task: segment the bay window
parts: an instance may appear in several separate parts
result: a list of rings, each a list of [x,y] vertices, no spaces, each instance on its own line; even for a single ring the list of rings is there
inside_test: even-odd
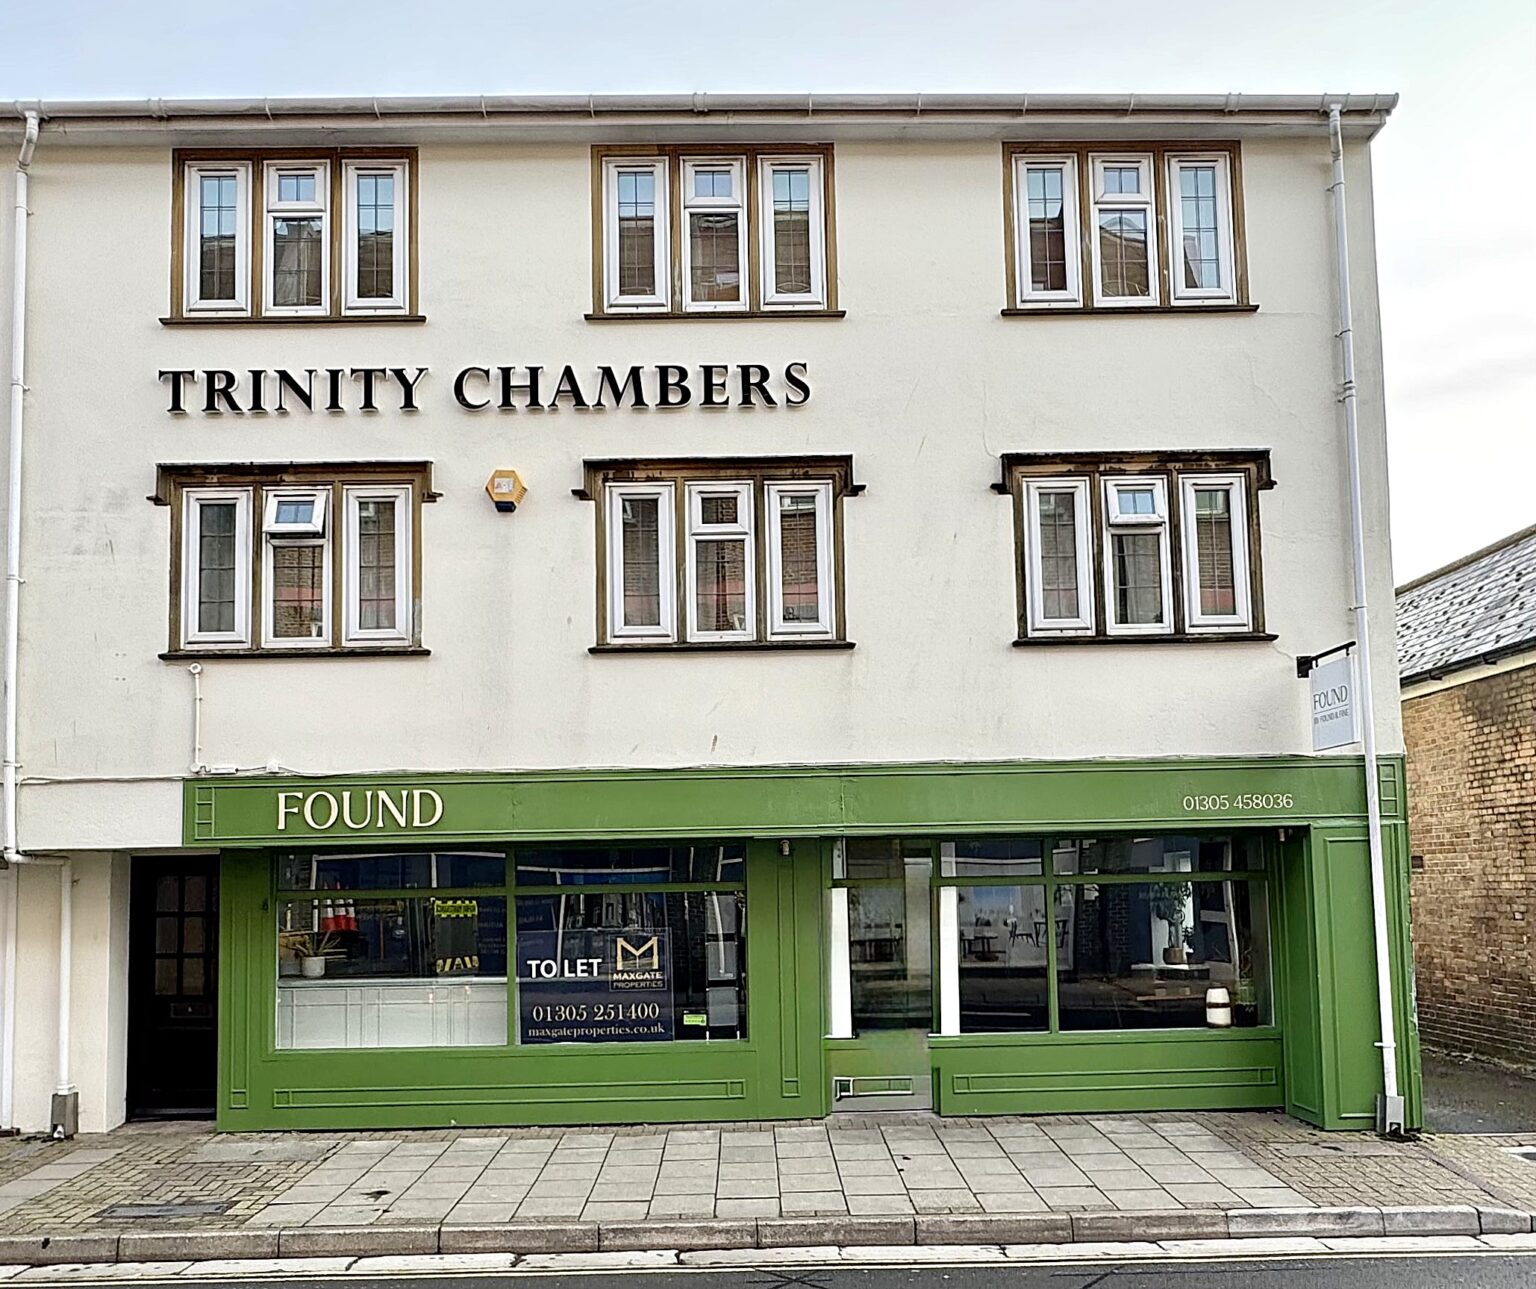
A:
[[[668,647],[844,644],[837,567],[841,498],[860,489],[851,483],[849,458],[760,458],[682,463],[631,461],[588,462],[585,497],[599,501],[603,581],[599,603],[599,649],[663,645]]]
[[[1008,313],[1200,309],[1249,310],[1240,237],[1241,188],[1238,145],[1224,142],[1198,152],[1167,144],[1144,144],[1121,152],[1090,144],[1005,143],[1009,174],[1005,189],[1008,273]]]
[[[594,317],[835,311],[828,268],[830,148],[788,153],[761,147],[716,150],[669,146],[654,150],[596,149],[599,160],[599,251],[595,259]]]
[[[995,487],[1015,497],[1020,570],[1020,644],[1049,642],[1264,638],[1257,513],[1257,493],[1273,485],[1266,451],[1132,453],[1005,454],[1003,481]]]
[[[171,656],[187,651],[232,655],[313,652],[418,650],[418,504],[433,499],[427,465],[370,463],[355,466],[235,466],[163,467],[155,500],[174,509]]]

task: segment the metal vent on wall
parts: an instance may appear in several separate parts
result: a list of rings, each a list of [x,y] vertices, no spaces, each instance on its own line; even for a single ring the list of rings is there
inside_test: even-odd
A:
[[[833,1079],[833,1093],[835,1101],[849,1098],[890,1096],[910,1097],[916,1094],[916,1079],[912,1076],[874,1076],[848,1077],[838,1076]]]

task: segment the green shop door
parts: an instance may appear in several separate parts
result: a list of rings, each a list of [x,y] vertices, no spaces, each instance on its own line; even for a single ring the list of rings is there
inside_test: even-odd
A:
[[[828,1041],[834,1111],[906,1110],[929,1109],[933,1101],[928,1039],[933,1027],[932,851],[928,843],[849,839],[835,858],[829,911],[834,978],[848,981],[848,996],[837,1003],[844,1015],[834,1015],[834,1037]]]

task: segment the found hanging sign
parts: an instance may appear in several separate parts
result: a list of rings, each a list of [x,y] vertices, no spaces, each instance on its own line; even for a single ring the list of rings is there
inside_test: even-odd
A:
[[[1313,663],[1309,672],[1310,687],[1312,739],[1314,752],[1322,752],[1353,744],[1360,739],[1355,658],[1352,647],[1324,661]]]
[[[561,931],[519,932],[517,939],[517,979],[522,1043],[667,1041],[676,1037],[669,933],[664,930],[628,931],[573,929]]]

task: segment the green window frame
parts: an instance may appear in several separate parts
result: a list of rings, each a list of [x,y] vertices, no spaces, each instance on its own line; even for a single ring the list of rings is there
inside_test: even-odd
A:
[[[1257,883],[1263,888],[1267,938],[1272,947],[1275,939],[1268,880],[1274,863],[1264,835],[1246,830],[1121,831],[1090,828],[1066,832],[957,838],[931,843],[935,848],[934,886],[937,913],[938,891],[946,887],[1011,886],[1044,888],[1044,908],[1055,910],[1058,889],[1113,885],[1133,886],[1169,882],[1204,884],[1227,882]],[[1241,870],[1056,874],[1052,858],[1066,844],[1080,844],[1092,840],[1129,838],[1133,836],[1189,837],[1200,841],[1226,840],[1233,848],[1243,846],[1251,866]],[[1063,1037],[1089,1033],[1144,1034],[1150,1037],[1187,1032],[1187,1027],[1095,1030],[1061,1027],[1060,948],[1056,934],[1047,935],[1045,974],[1048,1023],[1044,1030],[992,1031],[962,1030],[957,1027],[954,1033],[943,1033],[941,984],[935,972],[935,1037],[975,1037],[981,1034]],[[941,850],[946,841],[1038,841],[1041,852],[1041,873],[1037,875],[1008,872],[948,874],[942,870],[950,860]],[[1256,1026],[1241,1027],[1246,1034],[1273,1028],[1276,1006],[1274,994],[1275,968],[1272,951],[1266,964],[1268,1012]],[[933,918],[935,940],[942,934],[940,917]]]
[[[393,1047],[354,1047],[314,1048],[277,1046],[275,1029],[276,995],[272,995],[271,1050],[282,1056],[303,1056],[313,1052],[451,1051],[488,1053],[536,1051],[545,1046],[521,1042],[517,946],[517,899],[620,891],[637,895],[726,894],[746,903],[748,842],[725,839],[682,838],[643,843],[553,842],[538,844],[478,844],[459,847],[425,847],[388,844],[331,848],[298,847],[272,852],[269,865],[270,919],[274,952],[281,958],[282,906],[319,900],[341,905],[367,901],[500,899],[506,901],[506,1040],[500,1044]],[[739,876],[719,881],[651,881],[568,884],[518,884],[518,857],[554,849],[605,851],[711,846],[740,847]],[[503,880],[500,884],[399,887],[284,888],[280,875],[285,862],[310,859],[355,859],[370,856],[406,856],[435,854],[505,857]],[[743,1035],[739,1038],[710,1038],[710,1044],[748,1042],[749,985],[744,951],[739,963]],[[600,1047],[603,1051],[655,1048],[656,1042],[613,1042],[597,1044],[565,1043],[560,1047]]]

